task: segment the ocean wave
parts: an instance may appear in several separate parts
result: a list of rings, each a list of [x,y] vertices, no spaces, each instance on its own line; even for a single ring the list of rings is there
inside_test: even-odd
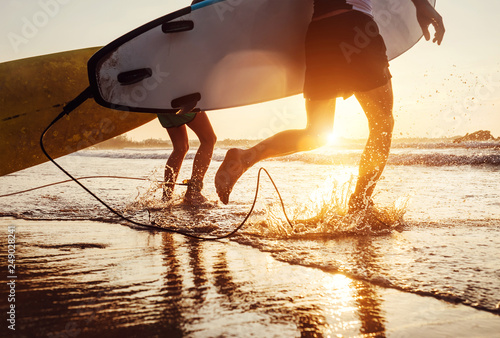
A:
[[[123,159],[157,159],[168,158],[170,151],[163,153],[156,151],[152,151],[144,150],[138,151],[134,149],[122,149],[118,150],[85,150],[69,155],[72,156],[91,157],[100,158]]]
[[[470,165],[472,166],[485,165],[500,166],[500,155],[492,154],[485,155],[481,154],[464,155],[444,154],[438,154],[434,153],[432,154],[406,154],[390,155],[388,164],[393,165],[413,165],[436,166],[451,166]]]
[[[463,146],[458,147],[446,147],[435,144],[431,147],[423,146],[409,148],[395,147],[389,157],[388,164],[402,166],[418,165],[429,166],[456,166],[465,165],[478,166],[483,165],[500,166],[500,151],[488,145],[479,146],[477,141],[474,146],[467,148]],[[317,151],[300,153],[271,159],[271,161],[298,162],[320,165],[359,165],[362,149],[341,150],[324,148]],[[172,149],[121,149],[119,150],[88,150],[79,152],[70,156],[118,159],[155,160],[167,160],[171,153]],[[216,149],[211,160],[215,162],[222,162],[225,156],[226,149]],[[196,154],[196,148],[189,151],[185,158],[187,160],[193,160]]]
[[[388,165],[407,166],[415,165],[430,166],[459,166],[463,165],[478,166],[483,165],[500,166],[500,154],[478,154],[462,155],[450,154],[431,153],[427,154],[390,154],[388,161]],[[310,164],[325,165],[357,165],[360,160],[360,153],[349,153],[330,156],[326,156],[318,154],[301,154],[293,155],[280,159],[282,161],[299,161]]]
[[[459,148],[466,149],[500,149],[500,141],[465,141],[460,143],[442,142],[433,142],[411,143],[407,143],[394,141],[392,148],[405,148],[428,149],[455,149]]]

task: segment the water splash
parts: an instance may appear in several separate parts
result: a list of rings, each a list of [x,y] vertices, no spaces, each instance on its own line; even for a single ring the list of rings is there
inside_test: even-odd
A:
[[[162,201],[163,186],[163,182],[156,178],[160,176],[158,173],[159,169],[154,169],[149,175],[146,182],[149,182],[144,186],[140,186],[136,187],[137,191],[137,194],[133,202],[127,205],[125,209],[126,212],[137,213],[135,212],[146,210],[151,211],[163,209],[168,207],[171,203],[171,201]]]
[[[299,238],[303,239],[319,237],[324,238],[351,235],[384,235],[400,229],[404,226],[403,217],[407,208],[408,198],[399,198],[388,206],[376,205],[368,209],[352,214],[348,213],[348,202],[356,184],[356,177],[352,176],[346,183],[341,183],[330,177],[324,185],[312,193],[306,201],[295,201],[290,209],[286,209],[292,224],[290,224],[284,220],[283,211],[280,204],[276,202],[266,206],[264,216],[250,225],[243,233],[260,237],[280,239],[291,238]]]
[[[146,211],[149,215],[149,222],[160,228],[165,228],[202,234],[207,234],[219,229],[218,223],[220,219],[219,215],[212,213],[217,204],[209,201],[201,204],[191,205],[184,202],[183,194],[174,192],[174,194],[170,200],[163,200],[163,181],[158,180],[158,168],[149,175],[148,179],[149,185],[137,187],[137,194],[133,202],[126,206],[126,212],[130,214],[138,214]]]

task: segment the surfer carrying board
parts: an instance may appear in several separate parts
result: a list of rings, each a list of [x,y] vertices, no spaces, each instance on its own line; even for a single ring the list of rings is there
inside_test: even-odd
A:
[[[304,87],[304,96],[306,100],[307,124],[304,129],[283,131],[267,139],[248,149],[229,149],[215,177],[216,190],[222,202],[227,204],[234,185],[242,174],[257,162],[269,158],[315,149],[326,144],[328,136],[333,130],[336,97],[348,97],[354,94],[367,116],[369,127],[369,137],[361,157],[358,179],[355,190],[349,201],[349,212],[353,213],[371,206],[371,196],[386,164],[390,150],[394,121],[392,113],[393,105],[393,93],[385,44],[372,15],[372,0],[314,0],[314,14],[308,28],[305,44],[306,56],[306,71]],[[427,0],[412,0],[416,8],[417,18],[426,39],[430,39],[428,26],[432,24],[435,30],[433,42],[441,43],[445,30],[441,16]],[[360,44],[358,36],[360,30],[370,29],[370,39]]]
[[[161,124],[167,131],[172,142],[173,150],[168,159],[165,167],[163,193],[163,200],[167,201],[171,199],[177,178],[184,159],[189,149],[189,142],[186,125],[194,132],[200,141],[200,145],[194,159],[191,178],[188,180],[186,192],[184,198],[184,202],[190,204],[200,204],[206,201],[206,198],[202,195],[203,181],[211,161],[212,156],[216,141],[216,136],[206,112],[189,112],[181,111],[177,114],[158,114],[158,118]],[[191,3],[194,4],[204,0],[195,0]]]
[[[177,178],[185,156],[189,149],[189,143],[186,125],[194,132],[200,141],[200,145],[198,149],[193,162],[192,174],[187,184],[187,189],[184,198],[184,202],[190,204],[198,204],[203,203],[206,199],[201,193],[203,186],[203,180],[210,164],[216,140],[216,136],[206,113],[200,111],[199,113],[175,114],[159,114],[158,118],[163,127],[166,129],[172,142],[173,149],[166,163],[164,175],[163,200],[167,201],[171,199]]]

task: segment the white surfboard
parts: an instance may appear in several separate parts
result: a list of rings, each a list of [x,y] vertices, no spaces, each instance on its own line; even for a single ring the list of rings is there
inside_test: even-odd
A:
[[[212,110],[247,105],[281,98],[301,93],[305,71],[304,54],[304,40],[313,9],[312,0],[207,0],[169,14],[142,26],[102,48],[88,61],[89,78],[95,101],[106,107],[121,110],[160,113],[176,112],[179,107],[192,103],[197,109]],[[387,46],[389,59],[395,58],[413,46],[421,37],[422,33],[416,19],[416,10],[411,0],[374,0],[374,15]]]

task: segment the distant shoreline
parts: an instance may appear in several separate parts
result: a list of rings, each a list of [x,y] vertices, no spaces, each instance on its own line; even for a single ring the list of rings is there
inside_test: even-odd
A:
[[[135,141],[124,135],[121,135],[93,146],[92,149],[113,149],[136,148],[173,148],[170,139],[153,139],[153,138],[140,141]],[[415,144],[438,143],[445,143],[453,145],[455,140],[463,138],[463,136],[452,136],[454,137],[434,138],[418,138],[414,137],[410,138],[394,138],[392,143],[394,147],[405,147],[405,145]],[[226,139],[217,141],[216,148],[230,148],[234,147],[243,148],[247,148],[253,146],[262,140],[248,139]],[[340,147],[363,147],[366,142],[366,139],[347,139],[341,138],[335,143]],[[190,147],[199,147],[199,140],[189,140]],[[454,146],[460,146],[456,142]],[[498,143],[499,138],[495,139]]]

